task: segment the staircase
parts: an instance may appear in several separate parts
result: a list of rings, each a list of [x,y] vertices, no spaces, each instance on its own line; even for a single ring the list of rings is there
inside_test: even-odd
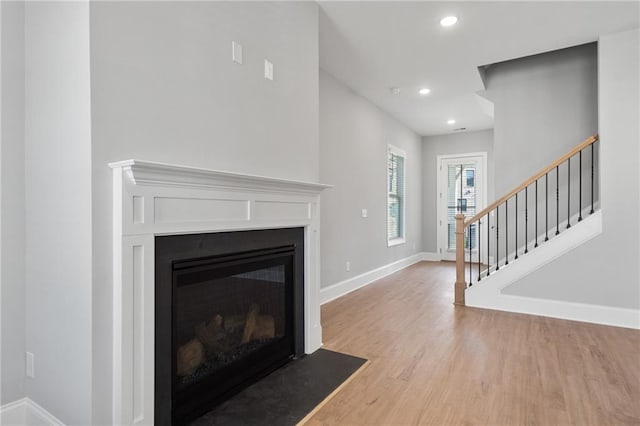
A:
[[[507,310],[522,311],[522,309],[508,309],[513,300],[499,299],[503,288],[597,235],[601,233],[601,216],[598,199],[596,173],[598,135],[593,135],[553,162],[475,215],[467,218],[461,211],[456,216],[456,265],[455,304]]]

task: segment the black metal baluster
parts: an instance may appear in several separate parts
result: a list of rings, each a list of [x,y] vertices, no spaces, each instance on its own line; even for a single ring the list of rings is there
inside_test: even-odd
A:
[[[590,214],[594,214],[594,145],[595,142],[591,144],[591,209]]]
[[[499,269],[499,207],[496,207],[496,258],[496,271],[500,270]]]
[[[490,223],[490,213],[487,213],[487,220],[486,218],[487,224],[487,276],[491,275],[490,274]]]
[[[582,149],[579,153],[579,215],[578,222],[582,221],[582,169],[583,171],[582,164]]]
[[[463,184],[463,176],[462,178],[463,172],[463,167],[464,166],[460,165],[460,196],[458,200],[457,201],[458,206],[457,209],[458,214],[461,214],[462,212]]]
[[[567,224],[566,228],[568,229],[571,227],[570,222],[570,181],[571,177],[570,172],[570,164],[571,158],[568,158],[567,163],[568,169],[568,175],[567,173],[568,179],[567,200]]]
[[[559,166],[556,166],[556,207],[557,213],[556,211],[557,230],[555,235],[557,235],[560,233],[559,230]]]
[[[548,228],[549,230],[548,221],[548,173],[546,173],[545,176],[545,226],[546,230],[545,233],[545,240],[543,241],[548,241]]]
[[[468,238],[469,244],[468,242],[469,252],[469,286],[473,285],[472,284],[472,235],[471,233],[472,225],[469,225],[468,232]]]
[[[505,203],[505,265],[508,265],[508,252],[508,204],[508,200],[506,200]]]
[[[529,186],[525,187],[525,249],[524,254],[528,253],[528,187]]]
[[[538,248],[538,181],[536,178],[535,185],[535,190],[536,194],[535,199],[535,235],[534,233],[535,239],[535,243],[534,248]]]
[[[481,227],[482,223],[480,219],[478,220],[477,231],[477,236],[478,242],[477,240],[478,254],[478,274],[477,281],[479,282],[481,279],[481,236],[480,238],[481,231]]]
[[[518,193],[516,193],[515,200],[515,256],[514,260],[519,258],[518,257]]]

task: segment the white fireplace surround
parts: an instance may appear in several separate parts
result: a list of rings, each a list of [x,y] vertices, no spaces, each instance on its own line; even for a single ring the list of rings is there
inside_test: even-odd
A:
[[[304,309],[305,353],[312,353],[322,345],[322,333],[320,321],[319,270],[319,232],[320,192],[330,186],[321,184],[278,179],[135,160],[110,163],[113,170],[113,356],[113,423],[120,425],[152,425],[154,421],[154,303],[155,278],[154,253],[155,236],[245,230],[305,227],[304,266]]]

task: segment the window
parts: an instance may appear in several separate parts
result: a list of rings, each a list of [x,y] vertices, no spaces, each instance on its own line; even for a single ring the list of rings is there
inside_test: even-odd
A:
[[[387,230],[388,246],[391,246],[404,243],[405,229],[404,230],[405,214],[405,162],[406,154],[397,148],[390,145],[388,146],[387,169],[387,198],[388,203]]]

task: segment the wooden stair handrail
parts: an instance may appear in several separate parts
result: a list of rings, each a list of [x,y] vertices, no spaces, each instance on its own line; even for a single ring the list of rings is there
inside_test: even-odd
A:
[[[599,135],[596,134],[591,136],[557,159],[537,173],[526,180],[514,189],[502,197],[492,203],[469,219],[464,221],[464,228],[474,223],[494,209],[536,181],[585,148],[599,140]]]

